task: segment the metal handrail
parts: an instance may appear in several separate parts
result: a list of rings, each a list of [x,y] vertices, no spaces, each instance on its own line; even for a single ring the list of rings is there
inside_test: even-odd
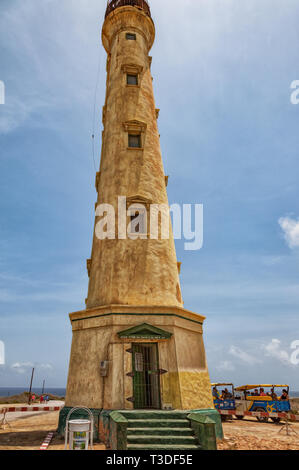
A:
[[[106,8],[105,18],[113,11],[117,8],[119,7],[126,6],[131,6],[139,8],[143,10],[147,15],[151,17],[151,14],[149,5],[146,0],[108,0],[107,9]]]

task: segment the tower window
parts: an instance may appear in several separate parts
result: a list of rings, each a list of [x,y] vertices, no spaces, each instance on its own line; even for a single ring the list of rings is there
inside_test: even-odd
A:
[[[127,84],[130,85],[138,85],[138,75],[134,74],[127,74]]]
[[[128,137],[129,148],[141,148],[141,135],[139,134],[129,134]]]
[[[126,33],[126,39],[129,40],[136,40],[136,34],[132,33]]]
[[[131,235],[143,235],[147,234],[147,213],[146,208],[134,208],[134,206],[131,206],[128,212],[129,212],[130,216],[130,223],[128,229],[128,233]]]
[[[141,211],[142,212],[137,212],[133,215],[130,215],[130,222],[133,223],[136,221],[134,225],[135,225],[135,231],[132,233],[144,233],[146,232],[145,227],[145,214]]]

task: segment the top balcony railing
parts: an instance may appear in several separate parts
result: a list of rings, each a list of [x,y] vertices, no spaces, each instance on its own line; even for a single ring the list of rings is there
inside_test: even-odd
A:
[[[144,0],[108,0],[107,8],[106,11],[105,18],[114,10],[117,8],[124,6],[133,6],[143,10],[147,15],[151,17],[151,14],[149,4]]]

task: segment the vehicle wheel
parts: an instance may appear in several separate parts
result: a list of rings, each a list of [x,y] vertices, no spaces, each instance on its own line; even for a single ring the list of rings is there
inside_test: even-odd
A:
[[[244,416],[242,415],[236,415],[236,417],[239,421],[240,420],[244,419]]]
[[[269,419],[268,417],[257,417],[257,420],[260,422],[267,423]],[[262,408],[257,408],[253,411],[258,412],[264,412],[266,411]]]
[[[271,418],[272,421],[276,424],[280,423],[281,419],[282,418]]]

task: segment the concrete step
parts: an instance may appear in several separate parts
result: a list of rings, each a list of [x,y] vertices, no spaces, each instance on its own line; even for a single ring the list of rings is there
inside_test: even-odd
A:
[[[147,419],[157,419],[161,420],[170,419],[186,419],[188,412],[186,411],[174,411],[152,410],[135,410],[129,411],[125,410],[127,411],[120,411],[121,414],[128,419],[138,419],[142,420]]]
[[[127,430],[127,434],[128,436],[133,435],[154,435],[161,436],[165,435],[170,436],[168,435],[177,436],[193,436],[193,432],[191,428],[183,427],[179,428],[171,427],[147,427],[149,428],[141,427],[137,427],[135,428],[128,428]]]
[[[153,435],[128,435],[127,440],[128,444],[142,444],[160,445],[164,444],[171,445],[198,445],[194,436],[174,436],[171,434],[165,436]]]
[[[157,428],[161,427],[172,428],[186,428],[184,427],[190,428],[190,421],[186,419],[164,419],[161,421],[158,419],[146,419],[142,420],[138,419],[130,419],[132,418],[128,419],[128,428],[144,428],[153,427]]]
[[[165,450],[172,451],[170,450],[188,451],[192,451],[201,450],[201,447],[197,445],[193,445],[189,444],[188,445],[166,444],[154,444],[156,445],[148,444],[128,444],[127,449],[128,450],[133,450],[131,451],[138,450],[145,450],[150,451],[155,450],[153,451],[160,450]]]

